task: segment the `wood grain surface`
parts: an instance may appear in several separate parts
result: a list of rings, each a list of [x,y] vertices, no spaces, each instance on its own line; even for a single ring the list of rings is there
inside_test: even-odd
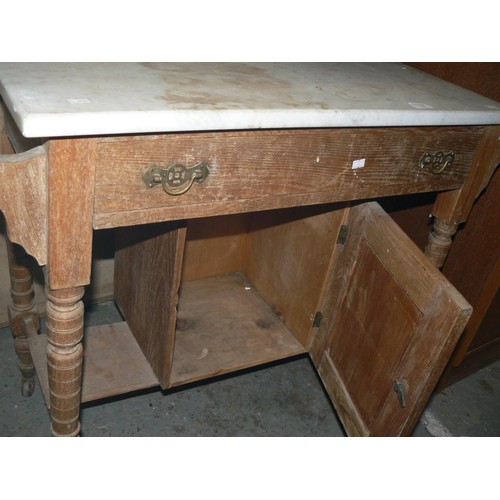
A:
[[[37,260],[41,266],[47,263],[47,183],[46,179],[47,163],[46,149],[41,145],[34,149],[23,153],[8,155],[0,155],[0,182],[2,186],[0,193],[0,210],[4,214],[7,224],[7,233],[10,240],[23,246],[25,250]]]
[[[178,309],[176,339],[172,373],[171,386],[177,385],[254,366],[303,353],[305,350],[259,295],[257,290],[242,274],[236,273],[187,282],[182,285]]]
[[[115,257],[115,299],[134,336],[162,386],[165,387],[169,384],[175,338],[176,313],[186,230],[185,223],[174,222],[140,227],[116,232],[117,247]]]
[[[89,328],[85,330],[84,341],[85,357],[84,362],[81,401],[83,403],[151,387],[158,385],[158,381],[155,376],[126,323],[122,322],[109,325],[103,325]],[[31,351],[35,360],[37,375],[47,404],[50,408],[50,403],[46,357],[47,343],[47,335],[30,336],[29,341]]]
[[[314,204],[408,193],[453,189],[461,186],[468,172],[483,129],[479,127],[403,128],[386,129],[324,129],[183,134],[101,139],[97,147],[95,207],[94,224],[96,228],[137,224],[162,220],[200,217],[301,205]],[[170,196],[159,187],[147,188],[142,179],[143,174],[151,164],[167,166],[179,162],[191,166],[201,161],[208,162],[210,174],[202,184],[196,184],[183,196]],[[447,151],[455,151],[455,160],[442,174],[436,175],[418,165],[424,152]]]
[[[94,202],[95,166],[95,139],[67,139],[53,140],[48,143],[48,272],[49,287],[54,290],[90,284],[93,233],[92,216]]]
[[[335,298],[333,313],[326,328],[329,336],[325,353],[319,365],[319,371],[349,435],[405,435],[411,432],[425,405],[471,313],[470,305],[444,278],[415,245],[376,203],[367,203],[354,208],[350,212],[348,237],[334,272],[338,277],[330,291]],[[393,386],[397,380],[403,381],[406,388],[406,405],[402,407]]]

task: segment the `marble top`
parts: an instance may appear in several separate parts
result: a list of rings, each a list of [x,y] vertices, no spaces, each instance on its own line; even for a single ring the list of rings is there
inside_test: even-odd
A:
[[[272,128],[457,125],[500,124],[500,104],[399,63],[53,63],[0,63],[0,93],[21,131],[27,137],[45,137],[183,131]]]

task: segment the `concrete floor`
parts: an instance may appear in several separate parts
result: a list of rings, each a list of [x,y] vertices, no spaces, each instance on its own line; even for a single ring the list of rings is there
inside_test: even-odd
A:
[[[82,436],[319,436],[341,437],[346,436],[311,362],[305,356],[201,383],[184,386],[166,393],[155,389],[84,405],[81,414]],[[447,436],[500,436],[500,361],[445,389],[432,398],[414,433],[414,437]],[[0,330],[0,436],[50,436],[49,416],[39,386],[30,399],[20,395],[17,362],[10,330],[6,328]],[[119,315],[111,301],[88,308],[86,320],[88,326],[120,320]]]

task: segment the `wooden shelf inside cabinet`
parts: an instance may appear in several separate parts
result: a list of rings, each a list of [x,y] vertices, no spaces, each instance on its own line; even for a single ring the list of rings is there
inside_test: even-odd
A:
[[[160,385],[158,381],[126,323],[122,322],[113,324],[91,327],[85,330],[85,338],[84,342],[85,360],[83,372],[82,395],[81,402],[87,402]],[[38,377],[47,405],[50,406],[47,363],[47,336],[42,334],[29,336],[29,344]]]
[[[179,300],[175,346],[170,387],[187,383],[304,353],[305,349],[295,338],[249,282],[239,273],[225,275],[191,281],[183,284]],[[83,372],[82,403],[156,386],[160,384],[126,322],[87,328],[85,334],[85,362]],[[47,337],[43,334],[30,336],[29,342],[40,383],[46,402],[50,405],[46,359]]]
[[[304,348],[252,286],[240,272],[186,282],[182,284],[178,306],[176,334],[170,386],[174,386],[285,358],[306,352]]]
[[[202,235],[195,226],[186,228],[181,222],[147,225],[117,233],[117,251],[115,255],[115,301],[163,389],[305,353],[313,316],[317,310],[323,277],[317,272],[318,262],[327,267],[330,261],[331,245],[326,245],[317,259],[302,259],[304,253],[319,254],[306,250],[314,243],[335,240],[332,231],[318,238],[308,238],[311,244],[294,253],[281,251],[296,242],[298,235],[316,235],[319,230],[332,225],[330,212],[283,221],[283,214],[275,214],[276,223],[262,228],[253,217],[215,218],[204,221]],[[302,292],[300,308],[284,294],[297,289]],[[302,281],[295,276],[307,276],[315,286],[301,286]],[[263,240],[275,242],[270,248],[264,248]]]

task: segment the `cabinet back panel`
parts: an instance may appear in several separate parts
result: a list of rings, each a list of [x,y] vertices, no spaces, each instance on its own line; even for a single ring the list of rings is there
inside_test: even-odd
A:
[[[315,314],[318,310],[333,251],[342,219],[343,210],[334,210],[334,205],[260,212],[248,214],[190,220],[188,226],[182,276],[183,282],[237,272],[242,272],[304,347],[308,345]]]
[[[249,214],[229,216],[213,217],[199,219],[193,219],[188,221],[182,276],[182,281],[190,281],[230,273],[242,271],[247,228],[249,224]]]

